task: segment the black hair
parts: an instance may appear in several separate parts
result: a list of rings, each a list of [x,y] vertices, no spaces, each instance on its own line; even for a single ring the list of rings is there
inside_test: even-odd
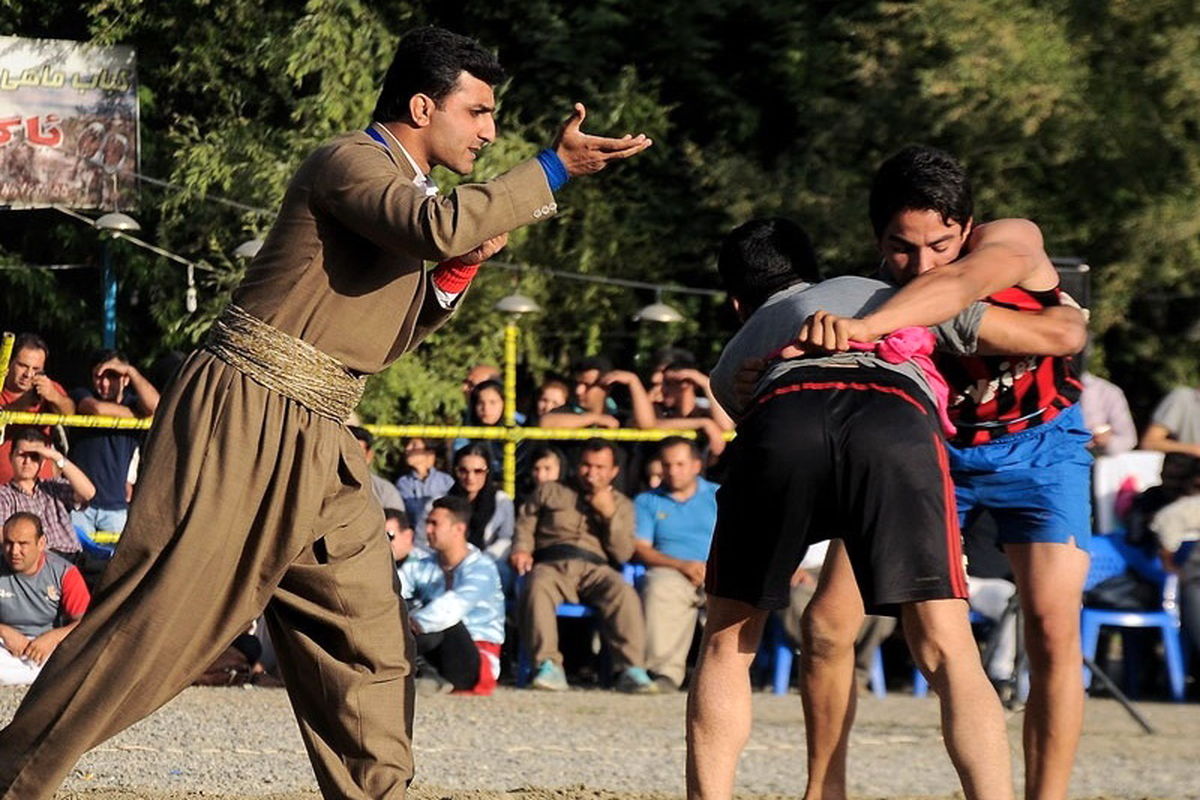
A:
[[[49,349],[45,340],[38,335],[33,333],[21,333],[15,339],[12,352],[14,356],[23,350],[28,349],[42,350],[49,358]]]
[[[467,456],[476,456],[483,458],[488,467],[490,474],[492,452],[488,446],[480,442],[471,442],[456,450],[453,456],[453,467],[457,468],[460,464],[463,458]]]
[[[412,526],[405,509],[389,508],[384,509],[385,520],[393,520],[397,521],[401,530],[412,528]]]
[[[34,426],[11,426],[8,438],[13,443],[24,441],[29,441],[36,442],[43,445],[50,445],[50,439],[42,430]]]
[[[130,364],[129,359],[121,351],[110,348],[105,348],[94,351],[91,356],[90,363],[93,367],[111,360],[116,360],[124,364]]]
[[[580,454],[607,451],[612,453],[614,464],[618,463],[617,449],[613,443],[607,440],[596,438],[592,438],[584,442],[580,449]]]
[[[355,439],[367,445],[368,448],[372,447],[374,440],[373,435],[367,430],[360,426],[347,426]]]
[[[878,239],[895,215],[906,210],[931,210],[937,212],[945,224],[957,223],[965,229],[974,212],[971,184],[963,167],[953,156],[939,149],[922,145],[909,145],[890,157],[880,165],[872,182],[869,203],[869,216]]]
[[[602,373],[606,373],[612,370],[612,361],[603,355],[594,355],[580,358],[573,362],[571,366],[571,370],[572,376],[576,375],[581,372],[592,370],[597,370]]]
[[[410,99],[418,93],[428,95],[440,107],[444,99],[454,91],[461,73],[465,72],[493,86],[503,81],[506,76],[495,55],[484,48],[475,40],[442,28],[428,26],[412,30],[401,38],[392,62],[386,74],[381,92],[373,113],[373,120],[381,122],[411,121],[409,107]]]
[[[718,263],[718,269],[727,292],[738,301],[745,314],[755,310],[773,294],[790,286],[803,282],[815,282],[821,279],[812,243],[808,235],[798,224],[783,218],[762,218],[749,221],[731,231],[722,242]]]
[[[455,521],[465,525],[469,525],[472,513],[471,503],[464,497],[452,495],[447,495],[434,500],[431,505],[431,509],[443,508],[450,512]]]
[[[34,525],[36,532],[36,538],[40,540],[45,536],[44,526],[41,519],[38,515],[31,512],[23,511],[19,511],[10,515],[3,525],[3,529],[6,533],[15,522],[26,521]]]
[[[560,476],[566,472],[567,464],[566,455],[558,448],[551,445],[541,445],[532,450],[527,462],[531,467],[539,461],[547,457],[554,458],[558,461],[560,468]]]
[[[678,436],[669,436],[660,442],[657,452],[657,456],[661,458],[663,453],[670,448],[680,446],[687,446],[694,460],[702,460],[703,456],[700,448],[696,440]]]

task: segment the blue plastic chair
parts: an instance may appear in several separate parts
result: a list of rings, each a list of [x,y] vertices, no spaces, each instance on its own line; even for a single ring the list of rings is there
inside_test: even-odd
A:
[[[780,695],[787,694],[790,689],[795,650],[785,633],[782,624],[775,615],[771,615],[768,620],[764,644],[769,657],[773,694]],[[884,697],[886,693],[886,681],[881,650],[877,647],[873,655],[869,678],[869,685],[873,695],[877,697]]]
[[[1172,698],[1178,702],[1184,700],[1185,662],[1181,640],[1180,623],[1177,613],[1161,608],[1136,611],[1094,608],[1085,606],[1081,613],[1081,637],[1083,654],[1094,661],[1102,627],[1127,628],[1155,628],[1160,629],[1164,647],[1164,657]],[[1146,565],[1137,563],[1140,553],[1124,542],[1123,533],[1092,537],[1089,549],[1092,560],[1085,586],[1088,590],[1106,579],[1122,573],[1137,564],[1139,573],[1145,574]],[[1092,677],[1090,668],[1083,667],[1084,688],[1090,687]]]
[[[590,605],[574,603],[560,603],[555,610],[557,618],[578,619],[591,619],[597,617],[596,610]],[[532,678],[533,670],[532,659],[523,641],[518,648],[518,666],[516,678],[517,688],[525,688]],[[626,563],[622,568],[622,576],[627,583],[639,589],[646,573],[646,567],[642,564]],[[523,591],[526,576],[523,575],[517,578],[516,593],[518,598]]]
[[[116,543],[99,542],[87,531],[79,525],[75,525],[74,529],[78,540],[85,554],[93,558],[101,560],[110,560],[115,552]]]

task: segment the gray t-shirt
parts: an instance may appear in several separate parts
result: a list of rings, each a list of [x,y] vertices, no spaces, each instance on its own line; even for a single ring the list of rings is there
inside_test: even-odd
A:
[[[1151,421],[1166,428],[1175,440],[1184,444],[1200,444],[1200,389],[1188,387],[1177,387],[1168,393],[1155,409]]]
[[[752,357],[766,357],[792,342],[806,319],[819,309],[847,317],[860,317],[876,309],[899,289],[877,280],[854,276],[843,276],[812,284],[799,284],[777,292],[756,310],[727,345],[710,377],[712,391],[724,409],[736,419],[748,411],[737,402],[734,392],[734,377],[743,361]],[[801,367],[822,367],[835,368],[864,366],[888,369],[913,380],[932,401],[934,396],[920,367],[910,361],[892,365],[870,352],[849,352],[827,356],[792,359],[773,363],[763,372],[756,389],[756,395],[787,373]],[[932,328],[938,350],[957,355],[967,355],[976,351],[979,326],[987,305],[974,303],[956,317]]]

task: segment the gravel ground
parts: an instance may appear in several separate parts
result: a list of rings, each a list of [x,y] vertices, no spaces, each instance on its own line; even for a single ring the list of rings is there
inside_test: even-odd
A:
[[[593,800],[665,800],[682,796],[684,696],[633,697],[595,690],[576,690],[563,695],[501,689],[491,698],[437,696],[418,700],[415,744],[419,771],[411,795],[416,800],[558,800],[577,797]],[[283,800],[316,800],[315,785],[283,690],[192,688],[154,715],[83,757],[59,797],[75,800],[182,800],[186,798],[249,798]],[[1071,789],[1075,798],[1200,798],[1200,709],[1195,705],[1143,704],[1139,707],[1160,733],[1148,736],[1111,700],[1089,700],[1083,742]],[[937,701],[894,693],[883,699],[863,698],[852,742],[851,793],[859,797],[953,797],[958,785],[939,739]],[[740,791],[759,800],[799,796],[804,784],[803,726],[798,696],[755,695],[755,728],[738,774]],[[0,723],[8,721],[23,690],[0,686]],[[1019,754],[1020,714],[1009,717],[1013,754]]]

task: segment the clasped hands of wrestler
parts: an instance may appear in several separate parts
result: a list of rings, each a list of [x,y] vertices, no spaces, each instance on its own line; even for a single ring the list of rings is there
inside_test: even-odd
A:
[[[576,103],[555,140],[553,148],[570,177],[593,174],[603,169],[612,161],[625,159],[637,154],[651,146],[653,141],[644,134],[633,135],[627,134],[618,138],[598,136],[584,133],[580,128],[586,116],[586,107],[581,103]],[[508,243],[508,233],[504,233],[485,241],[477,247],[453,260],[463,264],[480,264],[494,256]]]
[[[803,323],[794,341],[779,352],[777,357],[784,360],[815,354],[824,354],[849,351],[851,341],[866,343],[877,341],[882,334],[874,329],[866,320],[839,316],[826,311],[817,311]],[[768,365],[768,358],[752,357],[743,361],[734,377],[734,392],[739,402],[746,406],[752,400],[760,377]]]

